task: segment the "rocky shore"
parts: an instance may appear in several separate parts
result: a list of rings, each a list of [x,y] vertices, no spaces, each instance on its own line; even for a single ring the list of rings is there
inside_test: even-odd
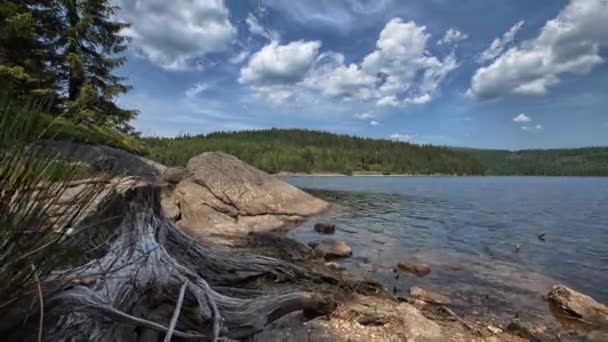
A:
[[[348,258],[353,250],[343,241],[336,241],[328,237],[336,228],[330,223],[317,222],[313,229],[319,234],[319,240],[308,245],[289,238],[282,233],[287,228],[301,224],[316,215],[330,209],[330,204],[312,196],[227,154],[221,153],[206,153],[192,158],[184,168],[168,168],[121,151],[105,148],[90,149],[83,153],[85,148],[70,146],[79,149],[80,158],[100,170],[116,170],[128,176],[110,180],[112,191],[102,191],[86,213],[78,222],[89,222],[115,191],[125,191],[143,183],[159,183],[162,190],[161,202],[164,215],[190,236],[199,241],[215,245],[225,251],[256,253],[304,268],[321,276],[322,281],[258,281],[230,289],[230,294],[239,298],[249,298],[272,294],[305,291],[322,295],[331,308],[313,318],[305,310],[296,310],[281,317],[250,337],[254,341],[543,341],[548,340],[579,341],[608,341],[608,307],[563,285],[556,285],[546,297],[547,304],[553,309],[560,324],[559,328],[550,328],[520,321],[515,317],[509,322],[471,320],[462,317],[450,299],[442,293],[419,287],[410,288],[408,296],[397,297],[375,281],[344,271],[339,264],[340,258]],[[405,260],[394,267],[395,277],[424,276],[433,271],[428,266]],[[211,287],[220,292],[223,286]],[[309,229],[308,224],[298,229]]]

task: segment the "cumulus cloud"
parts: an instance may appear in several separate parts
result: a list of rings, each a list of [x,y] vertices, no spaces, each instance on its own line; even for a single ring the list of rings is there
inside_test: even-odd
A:
[[[479,68],[474,74],[467,95],[480,99],[491,99],[511,94],[530,95],[545,95],[550,87],[560,83],[560,75],[565,73],[580,74],[587,74],[593,67],[605,61],[600,55],[600,48],[608,46],[608,26],[605,21],[608,16],[608,0],[571,0],[560,12],[556,18],[547,21],[536,38],[524,42],[515,47],[509,49],[500,55],[488,66]]]
[[[131,23],[131,27],[125,30],[124,34],[131,37],[133,41],[132,45],[139,55],[166,69],[173,70],[184,70],[197,68],[197,59],[209,53],[226,51],[237,34],[237,29],[229,22],[229,11],[223,0],[202,0],[198,1],[180,0],[171,1],[159,0],[133,1],[129,0],[118,0],[121,9],[120,17],[127,22]]]
[[[369,124],[372,126],[377,126],[381,124],[377,121],[375,120],[371,120]]]
[[[525,22],[523,19],[515,24],[505,33],[500,37],[495,38],[487,49],[483,51],[478,60],[481,64],[482,63],[493,60],[502,53],[507,46],[514,41],[516,35],[523,26]]]
[[[405,134],[395,133],[391,135],[390,134],[390,139],[396,141],[408,142],[414,139],[417,135],[415,134]]]
[[[513,118],[513,121],[517,123],[529,122],[533,120],[524,113],[522,113]]]
[[[257,17],[250,13],[246,19],[246,23],[251,34],[257,35],[262,37],[270,41],[276,41],[280,40],[280,35],[277,31],[265,28],[259,21]]]
[[[277,41],[273,41],[264,47],[254,55],[246,66],[242,68],[239,82],[259,85],[286,84],[293,84],[301,81],[309,70],[316,58],[321,44],[319,41],[295,41],[285,45],[280,45]]]
[[[387,22],[376,43],[376,49],[364,57],[361,63],[344,64],[344,55],[334,52],[320,52],[321,43],[317,41],[298,41],[283,45],[274,40],[254,55],[246,66],[241,69],[240,82],[251,86],[258,93],[272,94],[266,90],[268,84],[273,85],[273,92],[278,90],[286,96],[279,96],[284,99],[290,98],[289,93],[311,92],[322,95],[327,98],[348,101],[367,101],[374,102],[379,106],[403,106],[413,104],[423,104],[431,101],[440,85],[451,71],[459,66],[453,53],[441,59],[431,54],[428,49],[430,34],[426,32],[426,27],[418,25],[414,22],[404,22],[400,17]]]
[[[448,45],[457,43],[464,40],[468,39],[468,35],[456,29],[452,28],[451,28],[446,31],[446,32],[442,39],[441,39],[436,43],[439,45]]]

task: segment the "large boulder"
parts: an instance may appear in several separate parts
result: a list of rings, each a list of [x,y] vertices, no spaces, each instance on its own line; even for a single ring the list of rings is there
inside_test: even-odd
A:
[[[323,212],[329,208],[329,204],[279,179],[249,165],[233,156],[219,152],[207,152],[192,158],[188,163],[185,172],[179,172],[183,177],[176,186],[166,189],[174,193],[169,202],[172,210],[176,201],[180,210],[179,217],[178,225],[193,235],[205,239],[213,238],[220,242],[227,242],[226,238],[245,235],[250,232],[276,229],[300,223],[307,217]]]
[[[123,150],[102,145],[95,145],[66,141],[43,141],[37,145],[43,153],[47,153],[51,156],[59,156],[67,161],[74,162],[83,163],[91,168],[95,172],[100,172],[109,173],[118,176],[135,176],[143,180],[150,181],[156,181],[161,175],[167,167],[161,164],[138,155]]]
[[[563,315],[569,316],[578,320],[583,320],[595,326],[603,328],[608,328],[608,307],[604,304],[599,303],[592,298],[569,288],[563,285],[555,285],[546,297],[547,301],[556,309],[560,311]]]

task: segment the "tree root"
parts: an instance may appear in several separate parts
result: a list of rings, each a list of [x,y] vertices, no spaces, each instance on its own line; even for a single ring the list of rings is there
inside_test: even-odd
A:
[[[259,296],[252,299],[229,297],[213,290],[213,285],[224,290],[254,277],[271,276],[277,281],[300,278],[319,280],[319,276],[304,268],[271,258],[243,253],[229,253],[217,250],[195,241],[181,231],[163,215],[160,205],[160,191],[158,187],[147,184],[133,188],[121,196],[124,218],[104,257],[90,261],[70,272],[80,277],[68,285],[47,293],[45,305],[45,340],[127,341],[143,339],[153,331],[164,334],[169,333],[178,338],[216,341],[219,337],[244,338],[262,330],[266,325],[288,313],[299,310],[322,314],[331,306],[320,296],[304,292]],[[169,323],[175,313],[176,303],[180,297],[183,302],[180,315],[171,333]]]

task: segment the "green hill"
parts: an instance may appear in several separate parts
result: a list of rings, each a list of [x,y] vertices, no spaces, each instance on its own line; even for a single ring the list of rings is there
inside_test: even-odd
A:
[[[468,153],[478,159],[485,166],[486,174],[493,175],[535,175],[558,176],[608,176],[608,147],[587,147],[589,148],[511,151],[499,150],[453,149],[456,151]]]
[[[401,142],[366,138],[300,129],[269,129],[235,132],[222,132],[193,136],[183,136],[175,138],[144,138],[149,151],[149,157],[167,165],[184,165],[191,157],[206,151],[222,151],[234,155],[252,165],[270,173],[286,172],[327,173],[333,172],[347,174],[355,172],[369,172],[387,174],[429,174],[474,175],[483,174],[485,169],[476,157],[466,153],[455,151],[445,147],[422,146]]]

